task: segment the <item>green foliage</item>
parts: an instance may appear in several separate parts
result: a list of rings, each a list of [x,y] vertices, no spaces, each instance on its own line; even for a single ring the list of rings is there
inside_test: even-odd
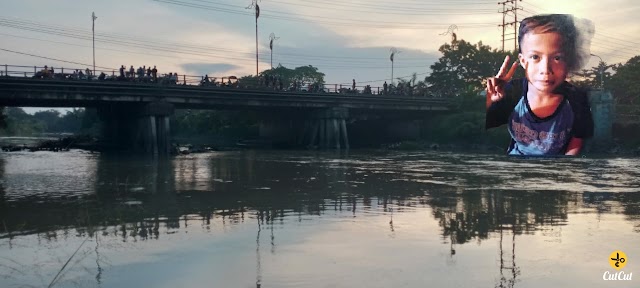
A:
[[[484,89],[485,79],[496,75],[504,60],[505,56],[510,55],[510,64],[517,60],[517,53],[499,51],[479,42],[478,44],[472,44],[463,40],[455,40],[450,43],[442,45],[439,50],[442,54],[439,60],[431,66],[432,73],[424,79],[432,94],[441,97],[453,98],[458,96],[462,93],[470,91],[478,92]],[[524,73],[520,68],[514,77],[523,77]]]
[[[592,67],[588,69],[583,69],[581,72],[575,73],[570,81],[573,84],[579,87],[584,88],[602,88],[603,81],[606,85],[610,83],[613,74],[609,71],[616,66],[616,64],[610,65],[605,62],[599,62],[598,66]],[[604,79],[602,78],[604,75]]]
[[[253,75],[241,77],[239,80],[241,86],[246,87],[256,87],[261,86],[260,83],[262,79],[269,76],[278,78],[282,80],[283,86],[285,89],[295,82],[304,87],[309,84],[325,84],[324,78],[325,74],[317,70],[319,69],[310,65],[297,67],[293,69],[289,69],[281,65],[278,66],[278,67],[263,71],[257,77]]]
[[[27,114],[23,109],[15,107],[6,107],[3,112],[3,116],[6,120],[6,126],[0,132],[0,134],[13,136],[16,135],[30,135],[40,133],[62,133],[60,132],[77,133],[83,131],[87,128],[91,128],[97,121],[97,114],[92,121],[87,121],[85,114],[86,109],[73,109],[62,115],[58,110],[49,110],[36,112],[34,115]]]
[[[618,64],[613,67],[614,75],[612,75],[610,81],[605,81],[605,89],[611,91],[616,100],[619,104],[629,104],[634,105],[640,103],[640,55],[633,57],[624,64]]]
[[[6,118],[7,124],[6,128],[1,131],[3,135],[13,136],[16,135],[31,135],[36,133],[40,133],[44,132],[45,128],[44,123],[38,121],[32,117],[32,115],[27,114],[23,109],[14,107],[7,107],[4,111]]]

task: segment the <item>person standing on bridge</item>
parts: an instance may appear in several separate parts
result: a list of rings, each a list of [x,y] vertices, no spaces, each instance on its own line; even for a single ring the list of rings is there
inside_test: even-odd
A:
[[[154,66],[152,70],[151,69],[153,80],[153,82],[157,82],[157,71],[158,71],[155,65]]]
[[[129,71],[129,76],[131,80],[134,80],[135,78],[135,70],[133,66],[134,65],[131,65]]]
[[[355,94],[356,90],[356,82],[354,78],[352,81],[352,90]]]
[[[553,15],[539,15],[526,18],[521,22],[518,36],[519,48],[518,60],[509,66],[509,56],[506,56],[497,76],[487,79],[486,94],[486,128],[497,127],[507,123],[512,140],[507,152],[511,155],[578,155],[582,149],[584,140],[593,136],[594,126],[587,93],[566,81],[569,72],[578,71],[589,60],[589,45],[594,29],[590,21],[581,22],[589,29],[578,29],[575,22],[580,19],[575,19],[570,15],[551,14]],[[526,78],[511,80],[519,64],[525,71]]]
[[[386,81],[385,81],[383,85],[383,91],[386,96],[387,93],[388,85]]]

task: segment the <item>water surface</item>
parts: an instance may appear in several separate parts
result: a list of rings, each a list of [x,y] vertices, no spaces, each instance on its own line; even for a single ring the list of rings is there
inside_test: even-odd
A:
[[[100,155],[73,149],[69,152],[16,152],[0,154],[0,282],[2,287],[52,287],[444,287],[639,287],[638,279],[624,282],[602,281],[604,271],[616,272],[608,263],[610,252],[623,250],[629,259],[622,271],[640,273],[640,196],[640,161],[636,158],[519,159],[493,155],[423,152],[360,151],[348,153],[292,151],[242,151],[184,155],[165,161]]]

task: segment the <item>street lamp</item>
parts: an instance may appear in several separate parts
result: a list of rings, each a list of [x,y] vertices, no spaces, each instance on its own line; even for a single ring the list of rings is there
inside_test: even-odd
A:
[[[276,40],[280,38],[281,37],[276,37],[274,33],[271,33],[269,37],[270,38],[270,42],[271,58],[271,69],[273,69],[273,45],[275,41]]]
[[[259,69],[258,62],[258,20],[260,12],[260,9],[258,4],[256,3],[260,0],[252,0],[252,4],[251,4],[246,8],[248,9],[255,8],[255,12],[256,30],[256,77],[258,74]]]
[[[390,56],[390,60],[392,65],[391,74],[391,82],[392,86],[394,82],[394,75],[393,77],[394,67],[394,57],[395,55],[400,53],[402,51],[397,50],[397,49],[392,47],[390,50],[391,54]]]
[[[601,88],[604,89],[604,68],[605,64],[601,57],[597,55],[591,53],[590,55],[593,56],[598,57],[600,60],[599,67],[601,78]]]
[[[95,20],[97,19],[97,15],[96,17],[95,12],[92,12],[92,25],[93,43],[93,74],[95,77]],[[90,78],[92,77],[87,76]]]

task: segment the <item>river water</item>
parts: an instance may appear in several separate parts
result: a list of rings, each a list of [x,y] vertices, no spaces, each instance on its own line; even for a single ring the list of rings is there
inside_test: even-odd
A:
[[[498,155],[430,152],[352,151],[348,153],[296,151],[237,151],[184,155],[163,161],[141,158],[109,156],[74,150],[67,152],[13,152],[0,155],[0,287],[98,287],[640,287],[640,162],[638,158],[597,158],[521,159]],[[619,272],[609,262],[610,254],[618,249],[627,255],[622,272],[636,276],[630,281],[605,281],[602,276]]]

